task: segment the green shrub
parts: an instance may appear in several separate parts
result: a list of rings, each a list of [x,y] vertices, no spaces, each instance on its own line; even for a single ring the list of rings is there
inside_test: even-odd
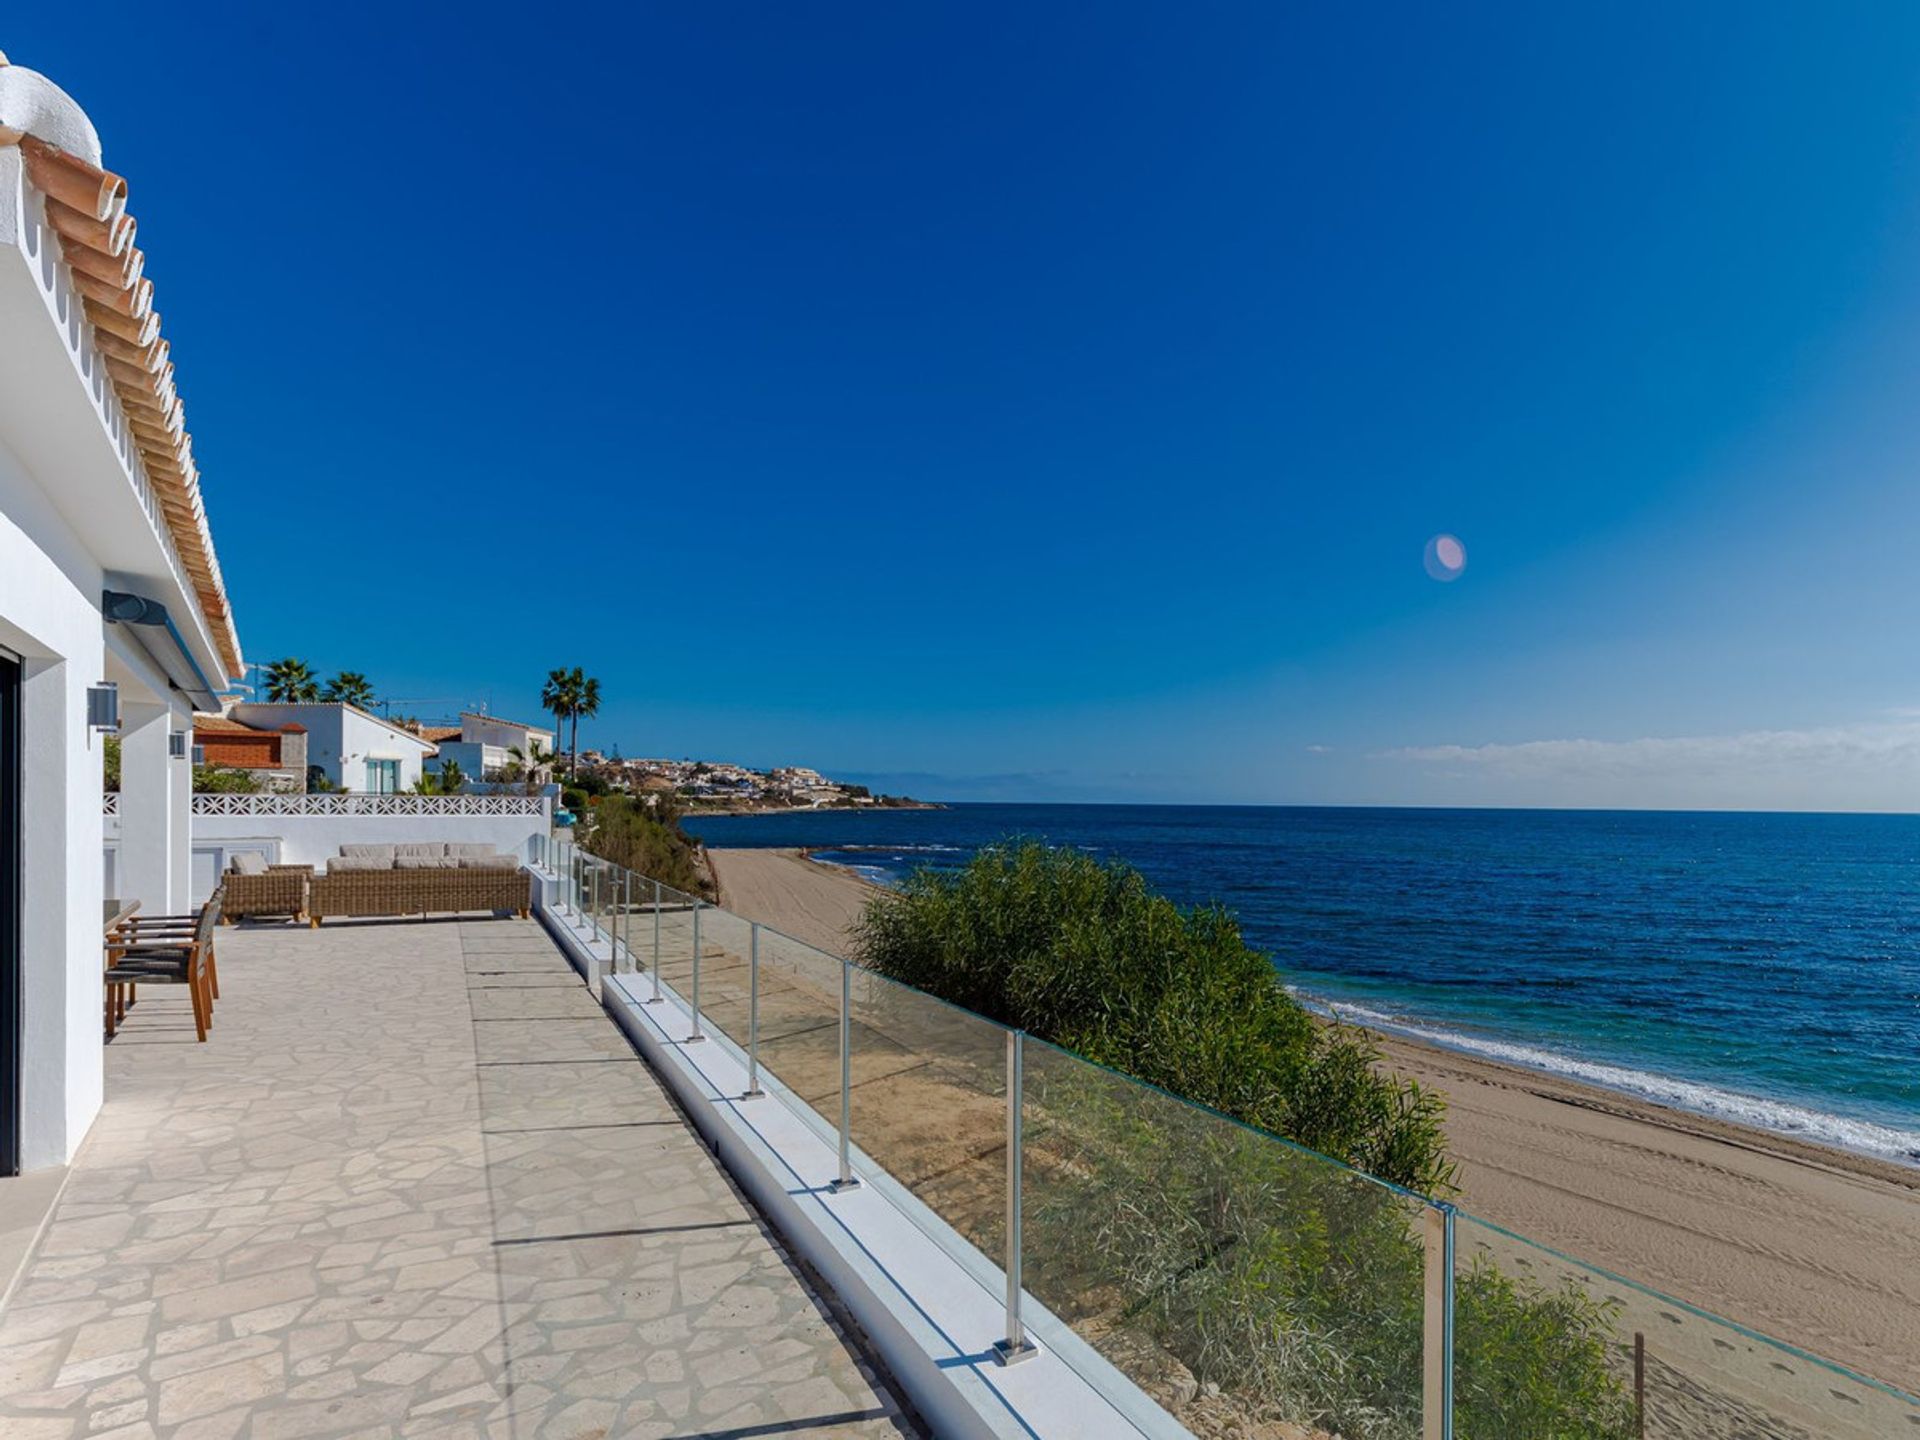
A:
[[[261,788],[257,777],[247,771],[212,765],[195,765],[192,774],[192,788],[197,793],[257,793]]]
[[[960,872],[921,871],[908,881],[900,898],[871,905],[855,932],[858,957],[878,971],[1410,1188],[1433,1193],[1450,1187],[1454,1173],[1442,1150],[1442,1101],[1416,1083],[1382,1074],[1365,1033],[1319,1022],[1288,993],[1268,958],[1245,946],[1234,918],[1218,907],[1185,909],[1156,894],[1133,868],[1031,841],[1011,841],[982,849]]]
[[[594,805],[592,831],[582,842],[593,854],[688,894],[711,895],[710,886],[698,863],[696,844],[678,824],[677,813],[670,809],[654,809],[635,797],[613,794]]]

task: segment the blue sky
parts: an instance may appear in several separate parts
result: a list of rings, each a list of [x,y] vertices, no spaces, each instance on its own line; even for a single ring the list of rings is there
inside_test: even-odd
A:
[[[11,17],[0,44],[86,105],[132,192],[247,653],[363,670],[409,710],[531,712],[546,668],[584,664],[608,697],[582,738],[628,752],[803,763],[946,797],[1920,808],[1920,483],[1920,11],[1908,5],[1391,8],[1364,13],[1265,5],[1199,7],[355,7],[36,8]],[[1443,531],[1465,542],[1468,568],[1451,584],[1428,578],[1422,546]]]

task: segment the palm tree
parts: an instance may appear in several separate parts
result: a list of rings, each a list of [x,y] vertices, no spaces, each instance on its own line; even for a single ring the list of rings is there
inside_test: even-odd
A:
[[[267,665],[264,674],[267,700],[276,703],[310,703],[320,699],[319,687],[313,671],[305,662],[291,656]]]
[[[362,710],[371,710],[377,702],[371,682],[362,672],[343,671],[336,674],[326,685],[322,698],[330,703],[344,703]]]
[[[442,763],[437,772],[424,772],[414,783],[413,792],[422,795],[452,795],[460,793],[466,781],[464,773],[456,760],[448,759]]]
[[[555,715],[557,722],[570,726],[569,749],[569,780],[577,774],[577,739],[578,721],[583,716],[590,718],[597,714],[600,701],[599,680],[585,676],[582,668],[577,666],[569,670],[560,667],[550,671],[541,696],[542,707]]]
[[[510,778],[536,784],[544,783],[550,774],[555,753],[544,747],[536,740],[530,739],[528,747],[524,752],[519,746],[508,746],[508,752],[512,760],[506,770],[512,772]]]

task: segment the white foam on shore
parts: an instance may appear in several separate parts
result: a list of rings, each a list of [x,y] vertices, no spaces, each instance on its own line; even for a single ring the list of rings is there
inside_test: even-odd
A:
[[[1632,1068],[1575,1059],[1547,1049],[1423,1025],[1358,1005],[1326,1001],[1295,992],[1304,1003],[1334,1018],[1431,1043],[1437,1046],[1578,1081],[1676,1109],[1909,1165],[1920,1165],[1920,1132],[1835,1115],[1783,1101],[1765,1099]]]

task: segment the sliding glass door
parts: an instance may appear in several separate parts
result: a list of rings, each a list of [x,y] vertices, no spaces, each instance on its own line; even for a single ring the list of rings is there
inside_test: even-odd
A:
[[[20,1161],[22,1020],[21,891],[20,690],[21,670],[16,658],[0,650],[0,1175],[18,1174]]]

